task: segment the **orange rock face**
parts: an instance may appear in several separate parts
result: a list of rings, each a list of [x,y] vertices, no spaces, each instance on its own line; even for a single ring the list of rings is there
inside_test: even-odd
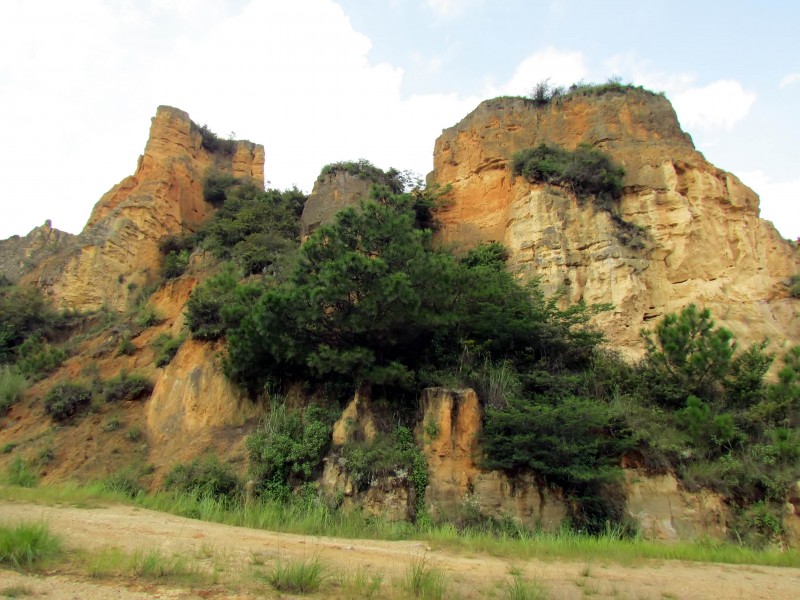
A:
[[[502,98],[484,102],[460,123],[442,133],[435,146],[433,182],[451,186],[450,202],[437,214],[443,226],[438,235],[439,242],[465,247],[492,240],[502,242],[510,251],[509,267],[525,278],[539,277],[547,294],[562,294],[566,302],[613,303],[613,310],[597,318],[613,345],[632,358],[642,354],[640,331],[649,321],[693,302],[711,309],[717,323],[733,330],[742,345],[768,338],[775,342],[800,343],[799,304],[787,295],[785,281],[800,270],[800,252],[759,216],[758,196],[731,174],[712,166],[694,147],[689,136],[682,131],[667,99],[647,92],[631,91],[624,93],[568,97],[541,107],[521,98]],[[583,142],[602,150],[625,169],[624,194],[615,211],[624,221],[639,227],[628,240],[610,214],[558,186],[534,185],[512,174],[511,159],[514,152],[543,143],[574,149]]]
[[[264,186],[264,151],[262,146],[245,141],[234,142],[231,152],[210,151],[204,146],[201,132],[184,111],[161,105],[152,121],[150,136],[135,173],[115,186],[99,200],[72,251],[49,260],[33,273],[32,279],[62,307],[81,309],[95,309],[104,305],[117,309],[125,308],[132,290],[149,282],[157,275],[160,263],[158,243],[164,236],[185,231],[192,232],[211,215],[213,208],[203,200],[203,182],[210,168],[239,178],[249,178],[258,186]]]

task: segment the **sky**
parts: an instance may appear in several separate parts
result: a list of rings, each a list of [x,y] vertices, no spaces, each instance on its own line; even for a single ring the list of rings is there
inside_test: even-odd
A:
[[[761,216],[772,221],[785,238],[800,238],[800,35],[800,3],[795,0],[673,0],[669,2],[645,0],[338,0],[1,0],[0,19],[0,239],[26,233],[49,218],[58,229],[79,233],[100,196],[135,169],[158,104],[176,106],[223,137],[231,135],[265,145],[268,186],[310,190],[322,166],[331,162],[364,158],[383,168],[409,169],[423,176],[433,168],[433,143],[442,130],[456,124],[483,100],[500,95],[524,95],[545,78],[553,85],[604,81],[613,76],[666,94],[699,150],[718,167],[734,173],[761,196]]]

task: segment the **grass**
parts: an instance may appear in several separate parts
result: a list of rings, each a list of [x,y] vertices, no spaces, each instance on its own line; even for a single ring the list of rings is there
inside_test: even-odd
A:
[[[12,486],[0,486],[0,499],[15,500],[48,504],[69,503],[87,506],[110,502],[133,504],[145,508],[224,524],[298,534],[356,539],[404,540],[413,539],[425,540],[429,545],[466,553],[484,553],[495,556],[520,560],[565,558],[593,564],[598,561],[623,564],[635,564],[648,559],[800,567],[800,550],[754,549],[729,543],[709,540],[675,542],[670,545],[638,538],[622,539],[613,532],[594,537],[582,535],[566,530],[550,533],[533,531],[521,527],[511,532],[492,532],[478,528],[469,528],[460,531],[450,524],[418,526],[403,522],[388,522],[381,519],[366,518],[358,512],[338,510],[320,502],[293,502],[288,504],[259,500],[247,505],[240,501],[195,496],[174,492],[136,495],[133,499],[120,492],[105,490],[102,483],[80,486],[75,483],[58,486],[43,486],[33,490]]]
[[[30,468],[24,459],[20,456],[16,456],[7,466],[5,479],[8,484],[14,486],[18,486],[24,488],[31,488],[36,486],[38,482],[38,474]]]
[[[433,565],[427,556],[416,556],[411,558],[403,578],[399,581],[400,587],[407,593],[413,597],[425,600],[440,600],[445,597],[447,587],[444,573],[438,568]]]
[[[210,575],[193,564],[191,557],[178,553],[169,553],[153,549],[142,549],[129,553],[115,547],[109,547],[80,553],[80,563],[89,577],[99,579],[127,577],[154,582],[168,582],[191,586],[204,585],[209,582]]]
[[[549,596],[546,588],[536,580],[528,581],[524,580],[520,575],[515,575],[512,580],[506,582],[506,597],[510,600],[546,600]]]
[[[6,365],[0,365],[0,417],[20,400],[28,385],[26,378],[16,368]]]
[[[0,589],[0,597],[5,598],[20,598],[35,595],[35,590],[31,587],[20,585],[14,585]]]
[[[0,525],[0,565],[21,569],[32,569],[47,561],[60,556],[62,552],[62,544],[60,538],[50,533],[48,526],[44,521],[37,523],[22,523],[15,525]]]
[[[269,583],[278,591],[304,594],[317,592],[327,576],[327,568],[317,555],[311,558],[292,559],[287,561],[281,560],[277,561],[272,571],[268,576]]]
[[[338,582],[345,596],[352,598],[366,598],[381,597],[381,590],[383,583],[383,573],[371,573],[362,567],[340,577]]]

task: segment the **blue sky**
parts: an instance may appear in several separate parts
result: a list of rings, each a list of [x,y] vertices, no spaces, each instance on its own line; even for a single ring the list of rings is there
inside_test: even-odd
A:
[[[58,228],[78,233],[99,196],[133,170],[146,141],[150,118],[159,104],[175,105],[223,136],[231,132],[265,145],[267,178],[273,186],[310,188],[322,165],[335,160],[367,158],[379,166],[413,170],[423,175],[432,168],[433,143],[441,130],[456,123],[485,98],[503,94],[524,94],[542,79],[565,85],[578,80],[603,81],[613,75],[667,94],[699,150],[716,166],[733,172],[762,196],[762,213],[788,238],[800,237],[800,53],[800,3],[791,1],[731,2],[659,2],[554,0],[543,2],[468,0],[259,0],[76,0],[69,2],[4,0],[0,5],[0,165],[0,238],[23,234],[49,217]]]

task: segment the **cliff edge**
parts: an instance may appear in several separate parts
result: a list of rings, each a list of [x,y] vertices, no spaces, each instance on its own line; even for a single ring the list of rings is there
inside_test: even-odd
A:
[[[203,199],[203,182],[209,170],[238,178],[248,178],[263,189],[264,182],[264,147],[247,141],[220,140],[206,129],[193,123],[186,112],[172,107],[160,106],[152,122],[144,154],[139,159],[136,171],[109,190],[96,204],[86,225],[69,250],[45,261],[26,277],[37,284],[59,307],[83,310],[95,309],[105,306],[118,310],[125,309],[132,291],[157,279],[160,260],[158,245],[160,239],[170,234],[193,231],[211,216],[214,207]]]

